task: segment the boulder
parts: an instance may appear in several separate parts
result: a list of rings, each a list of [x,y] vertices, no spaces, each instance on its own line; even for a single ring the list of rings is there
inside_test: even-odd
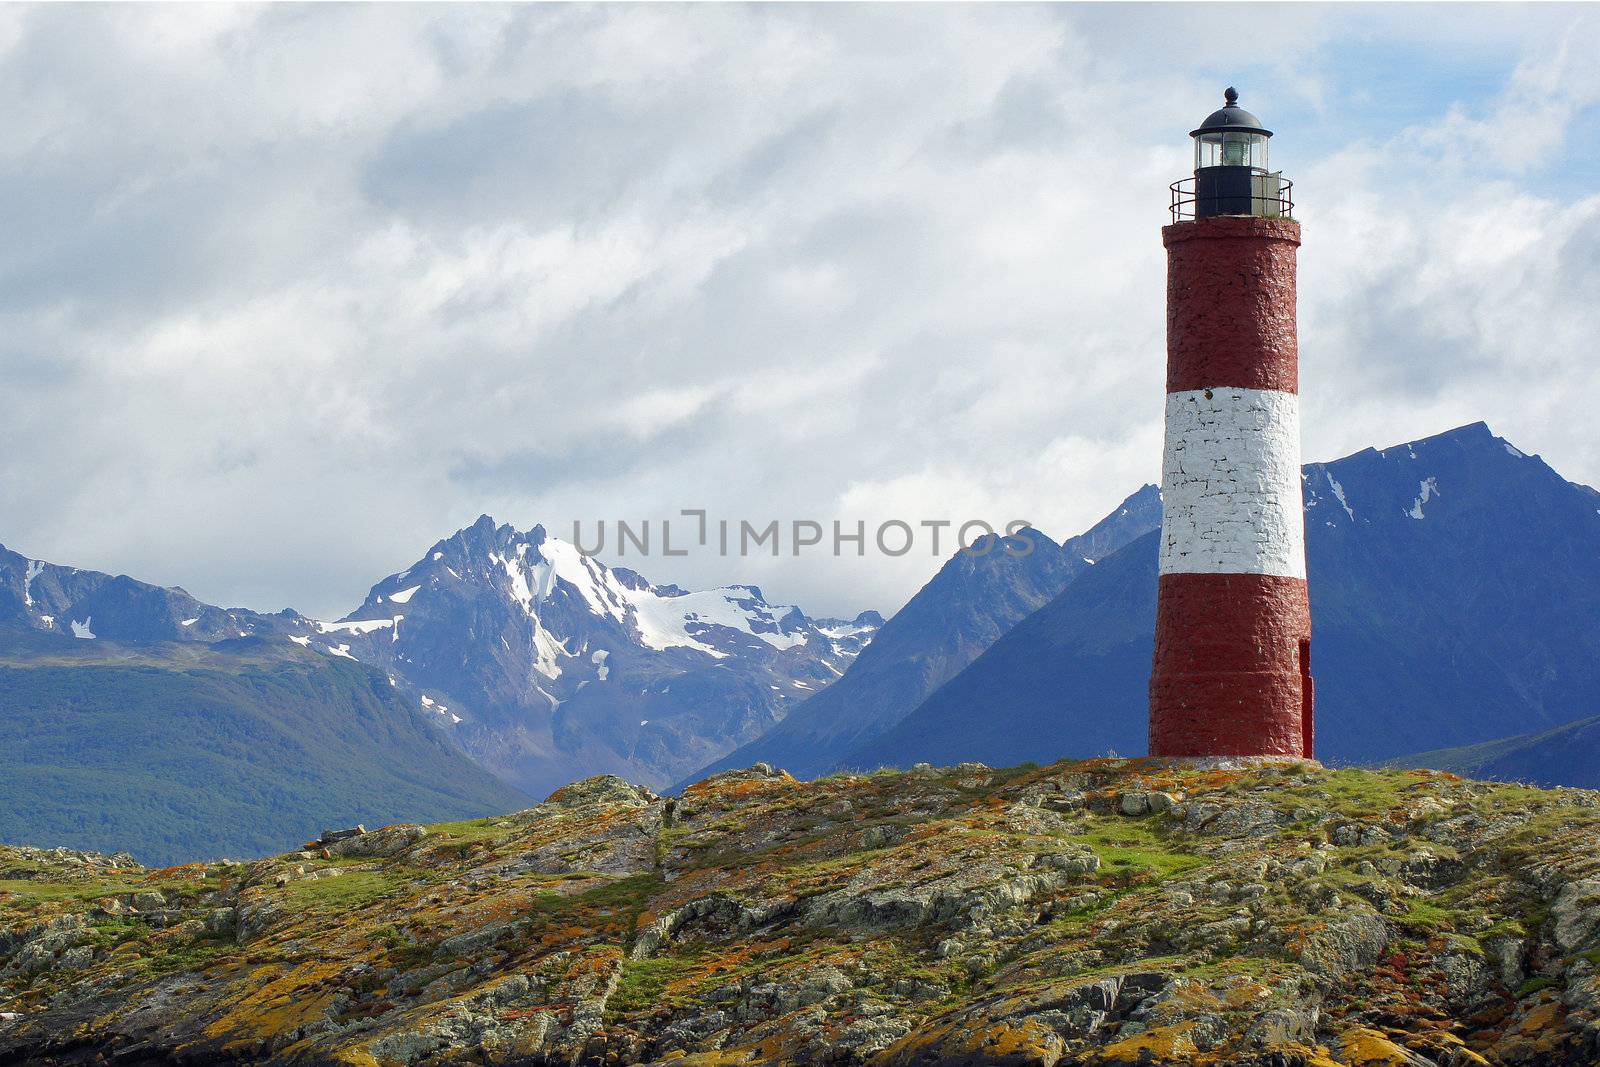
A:
[[[396,825],[339,840],[326,846],[325,851],[330,857],[390,857],[402,852],[424,838],[428,832],[424,827],[416,825]]]
[[[1312,973],[1326,979],[1335,979],[1354,971],[1371,967],[1380,957],[1392,939],[1392,931],[1388,923],[1377,914],[1362,913],[1345,916],[1329,922],[1310,935],[1301,951],[1301,962]]]
[[[594,806],[611,806],[636,807],[649,805],[659,799],[655,793],[644,787],[635,785],[615,775],[604,774],[590,777],[562,787],[551,794],[540,807],[549,808],[576,808]],[[737,774],[745,772],[725,772],[729,774]]]

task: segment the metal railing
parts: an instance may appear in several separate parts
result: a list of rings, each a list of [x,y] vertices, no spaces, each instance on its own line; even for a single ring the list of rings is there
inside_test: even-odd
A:
[[[1209,210],[1206,215],[1248,215],[1260,217],[1293,219],[1292,180],[1270,174],[1253,176],[1251,196],[1224,196],[1211,198],[1213,202],[1208,207],[1218,207],[1217,201],[1225,201],[1228,210]],[[1170,184],[1171,200],[1170,210],[1173,222],[1188,221],[1197,218],[1200,201],[1195,189],[1196,179],[1191,176]],[[1236,210],[1244,205],[1248,200],[1248,211]]]

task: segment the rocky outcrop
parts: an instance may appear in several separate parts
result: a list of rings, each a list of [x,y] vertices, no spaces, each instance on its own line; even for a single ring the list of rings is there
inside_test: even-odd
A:
[[[114,857],[0,848],[0,1063],[453,1065],[932,1065],[1350,1067],[1575,1067],[1600,1061],[1600,810],[1594,794],[1485,785],[1431,772],[1326,771],[1310,766],[1191,768],[1110,759],[1003,771],[976,764],[800,782],[770,765],[722,773],[670,799],[610,776],[564,786],[537,807],[495,819],[339,835],[261,862],[144,870]]]

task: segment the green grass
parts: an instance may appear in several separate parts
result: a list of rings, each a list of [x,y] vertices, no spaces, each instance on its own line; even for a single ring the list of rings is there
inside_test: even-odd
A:
[[[665,885],[664,879],[656,872],[606,880],[601,884],[578,893],[566,894],[547,889],[534,892],[529,909],[536,914],[553,917],[566,917],[575,913],[594,912],[617,919],[630,936],[651,899],[660,893]]]
[[[218,939],[204,939],[155,956],[148,957],[142,961],[142,969],[153,974],[203,971],[212,963],[235,956],[239,950],[235,943]]]
[[[692,973],[700,966],[701,956],[696,954],[691,956],[661,956],[644,959],[624,961],[617,989],[608,1003],[608,1010],[620,1015],[648,1010],[669,1002],[665,992],[672,983]]]
[[[141,891],[149,887],[126,882],[101,879],[81,882],[57,882],[44,879],[0,879],[0,894],[12,894],[26,901],[88,901],[108,896]]]
[[[1413,929],[1428,933],[1454,931],[1459,925],[1459,917],[1455,912],[1422,899],[1413,899],[1408,902],[1406,912],[1398,918],[1402,924]]]
[[[1306,774],[1289,786],[1269,791],[1263,799],[1277,808],[1300,806],[1313,809],[1325,809],[1345,816],[1360,819],[1369,819],[1384,815],[1403,803],[1421,779],[1415,772],[1392,771],[1376,771],[1369,769],[1350,768],[1318,774]]]
[[[393,871],[353,871],[333,878],[296,880],[289,883],[284,890],[288,903],[296,907],[321,911],[359,908],[394,895],[403,888],[404,879]]]
[[[430,833],[463,843],[475,843],[485,841],[497,841],[509,836],[517,828],[504,818],[496,817],[440,823],[429,826]]]
[[[1174,848],[1156,820],[1119,820],[1091,827],[1086,833],[1066,835],[1062,839],[1089,846],[1102,863],[1101,875],[1110,875],[1127,884],[1148,880],[1163,881],[1181,876],[1211,863],[1211,858]]]

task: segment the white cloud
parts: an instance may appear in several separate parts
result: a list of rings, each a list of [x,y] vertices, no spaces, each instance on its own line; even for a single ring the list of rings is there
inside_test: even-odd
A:
[[[34,555],[180,584],[209,600],[339,614],[368,586],[483,510],[517,523],[670,516],[694,506],[736,519],[1026,518],[1059,538],[1085,527],[1158,469],[1163,345],[1165,185],[1188,167],[1186,132],[1231,79],[1279,132],[1273,156],[1297,181],[1306,229],[1300,290],[1308,457],[1321,458],[1482,418],[1571,477],[1600,481],[1600,447],[1587,425],[1597,397],[1600,201],[1561,166],[1595,113],[1596,20],[1554,7],[1440,20],[1416,9],[1272,8],[1281,47],[1269,64],[1218,72],[1235,39],[1204,7],[734,7],[14,8],[0,10],[0,88],[8,134],[0,148],[0,538]],[[903,560],[650,560],[645,573],[686,584],[760,580],[777,598],[832,612],[896,605],[931,573],[920,552]],[[1400,80],[1442,32],[1473,77],[1424,95]],[[1387,40],[1393,67],[1373,68],[1372,33]]]

